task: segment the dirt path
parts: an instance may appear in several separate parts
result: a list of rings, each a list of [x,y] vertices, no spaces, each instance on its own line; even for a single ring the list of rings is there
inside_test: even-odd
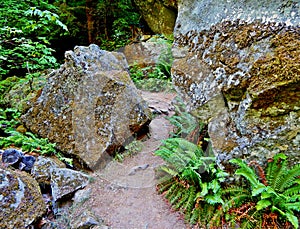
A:
[[[155,189],[156,182],[154,169],[163,162],[160,158],[153,155],[153,152],[159,147],[162,139],[168,138],[170,132],[173,128],[165,118],[167,112],[174,97],[174,94],[155,93],[143,92],[143,96],[153,110],[156,110],[166,114],[159,115],[150,123],[150,137],[146,140],[142,142],[143,148],[141,152],[134,156],[126,158],[122,163],[114,161],[110,162],[104,170],[95,173],[95,181],[91,183],[90,187],[92,191],[87,204],[99,218],[103,219],[105,224],[112,229],[181,229],[188,228],[180,217],[179,213],[173,212],[161,196],[158,195]]]

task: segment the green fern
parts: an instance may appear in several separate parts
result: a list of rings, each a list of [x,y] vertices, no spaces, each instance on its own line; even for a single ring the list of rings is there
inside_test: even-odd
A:
[[[199,218],[200,214],[201,216],[200,212],[201,214],[201,209],[199,208],[194,208],[192,212],[191,211],[191,215],[189,221],[190,224],[196,224],[200,221],[202,220],[200,219]]]
[[[293,225],[296,229],[299,228],[298,218],[295,215],[295,211],[300,211],[300,187],[299,183],[300,170],[300,166],[296,165],[290,169],[288,168],[287,157],[283,154],[279,154],[269,161],[266,170],[266,175],[267,185],[260,183],[258,177],[253,169],[248,166],[245,162],[239,159],[232,159],[230,162],[239,166],[240,168],[236,170],[235,174],[243,176],[249,182],[252,192],[253,199],[256,203],[256,209],[258,213],[254,212],[258,217],[256,218],[261,218],[261,215],[271,210],[271,212],[276,212],[282,216]],[[260,174],[260,176],[265,176],[264,174]]]
[[[292,194],[292,195],[299,194],[300,194],[300,186],[298,181],[300,181],[299,176],[300,178],[300,164],[296,164],[292,169],[286,171],[283,181],[282,179],[278,186],[278,191],[281,192],[288,193],[289,189],[290,188],[295,185],[297,185],[298,189],[299,190],[295,189],[294,190]]]
[[[173,208],[182,211],[185,215],[185,221],[192,223],[207,224],[208,220],[207,215],[212,216],[218,204],[223,203],[221,188],[221,184],[225,179],[225,177],[229,175],[216,166],[215,159],[214,157],[204,157],[200,147],[182,138],[172,138],[164,141],[162,146],[154,153],[159,156],[160,156],[165,160],[166,164],[160,167],[160,170],[164,172],[168,178],[172,180],[173,184],[171,185],[166,181],[157,187],[163,187],[162,189],[165,193],[165,198],[168,199],[173,206]],[[197,203],[201,201],[201,206]],[[208,215],[201,214],[206,212]]]
[[[161,194],[169,189],[170,189],[170,188],[175,182],[175,180],[173,179],[170,179],[166,180],[164,182],[160,182],[157,186],[158,193],[160,193]]]
[[[186,111],[186,106],[182,99],[178,97],[176,97],[176,104],[174,105],[175,111],[175,115],[166,118],[170,121],[170,122],[175,128],[175,130],[172,136],[173,137],[178,137],[185,138],[191,134],[195,129],[200,127],[200,128],[198,132],[200,133],[205,125],[203,123],[199,123],[196,118],[191,114],[187,112]]]
[[[183,190],[181,199],[179,199],[177,203],[174,205],[174,209],[177,210],[182,210],[183,212],[183,205],[188,201],[189,197],[189,191],[187,190]]]
[[[174,193],[170,196],[169,200],[172,205],[173,205],[178,202],[178,200],[182,197],[184,190],[184,188],[180,185],[178,184],[176,191],[174,191]]]
[[[174,192],[178,187],[178,183],[174,182],[176,183],[173,183],[172,185],[168,190],[165,195],[165,198],[168,199],[172,196]]]
[[[186,216],[188,216],[190,215],[195,205],[196,193],[197,192],[195,187],[194,186],[190,186],[188,190],[187,191],[188,198],[185,204],[183,204],[181,209],[182,209]],[[190,217],[186,217],[188,218]]]

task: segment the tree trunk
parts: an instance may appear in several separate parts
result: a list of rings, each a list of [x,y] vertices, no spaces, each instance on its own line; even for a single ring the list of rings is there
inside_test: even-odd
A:
[[[87,23],[88,39],[89,44],[94,43],[95,39],[95,33],[94,35],[95,29],[95,19],[94,10],[96,9],[97,1],[95,0],[86,0],[86,13]]]

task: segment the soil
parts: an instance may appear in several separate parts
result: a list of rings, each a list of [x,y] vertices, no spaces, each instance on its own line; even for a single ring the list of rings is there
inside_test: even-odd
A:
[[[156,187],[157,181],[155,177],[155,168],[164,163],[161,158],[154,155],[154,151],[159,148],[162,140],[169,137],[169,133],[174,129],[165,117],[172,114],[172,106],[171,104],[176,94],[162,92],[158,93],[142,92],[144,99],[148,102],[149,106],[156,115],[150,125],[150,132],[147,138],[141,141],[143,147],[141,151],[133,156],[126,157],[123,162],[111,161],[103,170],[94,172],[93,181],[87,188],[92,191],[85,205],[89,207],[97,217],[102,219],[107,226],[112,229],[183,229],[188,227],[184,222],[183,217],[180,213],[172,211],[170,205],[165,201],[163,196],[159,195],[156,191]]]

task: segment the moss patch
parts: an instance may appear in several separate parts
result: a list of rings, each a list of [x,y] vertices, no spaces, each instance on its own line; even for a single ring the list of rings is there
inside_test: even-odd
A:
[[[259,109],[260,108],[266,108],[272,104],[276,104],[278,101],[293,104],[296,106],[300,106],[300,95],[299,91],[300,87],[298,83],[300,79],[300,35],[297,33],[288,32],[283,32],[275,36],[271,41],[270,46],[273,48],[273,52],[267,54],[255,62],[252,68],[251,73],[252,76],[249,83],[249,91],[253,99],[253,108]]]

